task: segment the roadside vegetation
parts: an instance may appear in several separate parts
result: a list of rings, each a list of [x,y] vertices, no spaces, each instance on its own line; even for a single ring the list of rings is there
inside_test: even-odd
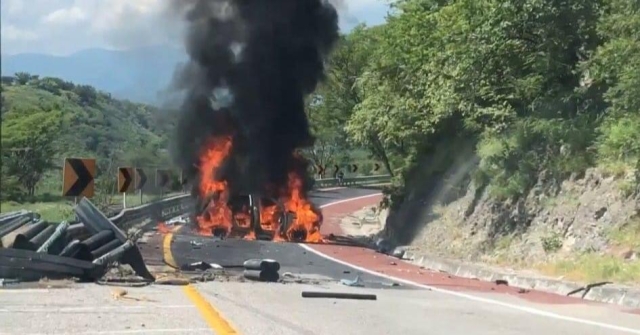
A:
[[[373,27],[359,26],[343,37],[328,63],[327,79],[310,100],[307,112],[322,143],[363,147],[394,176],[393,186],[388,189],[385,204],[395,210],[425,190],[417,189],[416,182],[438,178],[468,152],[467,160],[474,163],[469,174],[477,188],[498,202],[512,202],[526,196],[543,175],[547,184],[559,184],[570,177],[580,178],[587,169],[594,168],[618,179],[620,193],[625,197],[637,197],[640,191],[640,6],[633,0],[580,0],[567,2],[544,0],[505,1],[489,0],[395,0],[386,24]],[[631,266],[618,259],[597,259],[589,254],[594,269],[579,269],[584,259],[554,266],[570,272],[576,271],[593,278],[629,278],[628,272],[638,271],[637,264],[627,270],[616,270]],[[547,248],[556,249],[558,243],[550,240]]]
[[[1,131],[2,167],[0,182],[0,211],[5,212],[25,208],[41,213],[44,218],[52,220],[68,219],[72,212],[73,199],[66,199],[60,196],[62,191],[62,170],[64,157],[97,158],[96,196],[92,199],[100,208],[107,209],[121,202],[121,196],[116,193],[116,172],[118,166],[136,166],[148,168],[149,184],[153,184],[154,167],[170,167],[167,149],[173,120],[166,113],[151,106],[113,99],[110,95],[86,85],[78,85],[56,78],[44,78],[26,73],[19,73],[12,77],[2,77],[2,127]],[[132,194],[127,201],[131,206],[140,203],[140,196]]]

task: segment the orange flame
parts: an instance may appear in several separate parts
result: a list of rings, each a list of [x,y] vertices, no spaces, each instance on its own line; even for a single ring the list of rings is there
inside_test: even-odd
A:
[[[171,232],[171,229],[163,222],[159,222],[157,226],[157,231],[162,234],[167,234]]]
[[[229,194],[226,181],[218,181],[216,178],[216,173],[224,160],[228,155],[231,149],[232,143],[230,138],[219,138],[211,141],[201,156],[200,165],[200,169],[201,179],[199,189],[201,198],[209,198],[213,193],[214,199],[207,204],[207,208],[203,215],[197,217],[198,229],[199,233],[205,235],[212,235],[215,230],[224,230],[227,234],[231,231],[232,225],[232,214],[227,205]]]
[[[262,229],[273,231],[277,231],[279,224],[277,218],[277,205],[270,206],[261,207],[260,216],[260,222]]]
[[[249,229],[244,239],[256,240],[256,232],[252,230],[250,208],[245,208],[240,212],[234,214],[228,205],[228,201],[230,196],[227,181],[216,180],[216,173],[229,153],[232,147],[231,138],[219,138],[211,141],[200,156],[200,178],[199,192],[202,199],[212,198],[203,214],[197,217],[198,233],[205,235],[211,235],[216,231],[223,231],[225,235],[229,235],[232,231],[234,223],[243,230]],[[280,200],[284,208],[277,205],[260,206],[260,226],[262,230],[274,233],[273,241],[294,240],[303,240],[309,242],[323,242],[320,232],[321,218],[314,210],[310,202],[304,196],[302,178],[292,171],[288,176],[288,183],[286,188],[281,194]],[[287,212],[293,213],[293,219],[283,237],[277,234],[281,224],[280,219]]]
[[[293,240],[296,234],[305,234],[304,241],[317,243],[323,241],[320,231],[320,218],[313,208],[310,202],[303,196],[303,185],[301,177],[294,172],[289,173],[288,189],[289,197],[284,201],[286,210],[294,213],[295,217],[288,229],[286,235],[289,240]]]

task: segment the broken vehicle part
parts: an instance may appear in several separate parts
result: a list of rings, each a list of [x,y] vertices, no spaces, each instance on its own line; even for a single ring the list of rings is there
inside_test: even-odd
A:
[[[267,271],[278,272],[280,269],[280,265],[277,261],[270,259],[250,259],[243,262],[243,267],[248,270],[256,270]]]
[[[270,270],[264,271],[266,270],[259,271],[261,270],[244,270],[243,274],[244,278],[256,281],[270,282],[274,282],[278,281],[279,277],[279,276],[278,272],[275,272]]]
[[[303,291],[301,295],[304,298],[323,298],[344,299],[367,300],[377,300],[377,296],[373,294],[367,294],[345,293],[327,292],[323,292]]]

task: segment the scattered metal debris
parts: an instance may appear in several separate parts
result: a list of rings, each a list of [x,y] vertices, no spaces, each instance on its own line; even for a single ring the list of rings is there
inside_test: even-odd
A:
[[[377,295],[371,294],[344,293],[330,292],[305,291],[304,291],[301,294],[303,298],[323,298],[344,299],[367,300],[377,300]]]
[[[286,279],[294,279],[298,278],[297,276],[290,272],[286,272],[282,274],[282,277]]]
[[[507,280],[501,279],[497,279],[496,281],[495,279],[495,284],[498,285],[502,285],[509,286],[509,284]]]
[[[355,276],[357,277],[353,280],[343,279],[340,280],[341,284],[352,287],[363,287],[365,286],[363,282],[361,281],[360,276]]]
[[[401,259],[403,259],[404,256],[406,251],[404,249],[397,247],[399,248],[395,248],[391,254],[391,256]]]
[[[606,285],[611,284],[614,282],[610,282],[607,281],[603,282],[599,282],[591,284],[589,284],[583,287],[574,290],[568,293],[567,292],[567,296],[570,296],[579,292],[583,292],[583,293],[581,297],[583,300],[585,297],[589,292],[592,288]]]
[[[213,263],[209,263],[202,261],[200,262],[196,262],[192,263],[182,266],[181,270],[186,271],[191,271],[202,270],[202,271],[210,269],[224,269],[221,265]]]

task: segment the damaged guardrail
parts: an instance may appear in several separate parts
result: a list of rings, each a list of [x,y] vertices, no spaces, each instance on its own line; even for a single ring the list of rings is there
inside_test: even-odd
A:
[[[149,219],[158,222],[164,221],[173,217],[181,215],[188,211],[193,202],[192,201],[190,195],[185,194],[161,200],[151,203],[132,208],[125,209],[116,215],[108,219],[125,232],[130,228]],[[72,236],[79,238],[86,237],[88,232],[85,227],[81,219],[80,222],[70,226],[69,231]]]
[[[367,176],[359,177],[343,178],[342,181],[336,178],[316,179],[314,186],[317,188],[321,188],[339,186],[356,186],[363,185],[383,184],[390,183],[391,179],[391,175],[376,175],[374,176]]]
[[[82,199],[74,209],[82,224],[82,228],[88,237],[81,239],[75,237],[68,221],[56,225],[42,220],[34,214],[16,217],[13,221],[3,224],[0,236],[2,244],[0,251],[0,278],[24,281],[32,281],[44,278],[54,279],[67,278],[76,278],[82,281],[95,281],[103,276],[111,264],[116,262],[129,265],[138,276],[150,281],[155,279],[148,270],[137,247],[120,229],[87,199]]]

